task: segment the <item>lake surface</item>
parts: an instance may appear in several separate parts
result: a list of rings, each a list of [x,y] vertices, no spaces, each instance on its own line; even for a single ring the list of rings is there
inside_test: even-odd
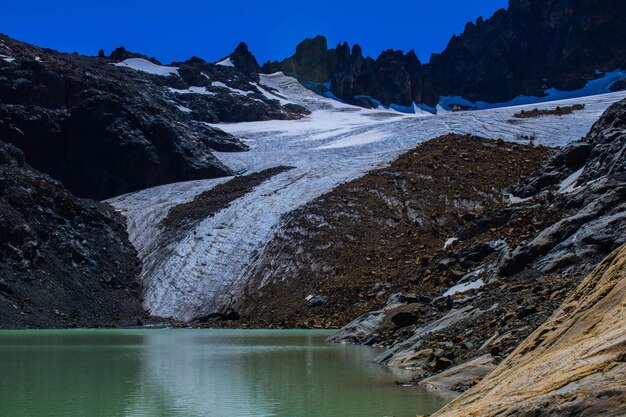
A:
[[[368,347],[328,344],[323,341],[330,333],[326,331],[286,330],[221,330],[142,329],[128,330],[0,331],[0,416],[5,417],[148,417],[381,417],[385,416],[406,417],[434,412],[450,400],[449,396],[415,387],[400,387],[393,382],[406,376],[369,362],[377,351]]]

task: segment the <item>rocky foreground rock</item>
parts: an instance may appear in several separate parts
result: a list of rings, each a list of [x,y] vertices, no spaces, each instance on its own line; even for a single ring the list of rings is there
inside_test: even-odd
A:
[[[145,316],[140,300],[141,286],[138,280],[140,265],[135,250],[128,240],[124,218],[111,207],[94,201],[77,199],[58,182],[26,165],[23,153],[14,146],[0,142],[0,328],[50,328],[134,325]]]
[[[476,386],[433,415],[433,417],[500,416],[530,417],[539,415],[548,417],[589,416],[617,417],[626,415],[626,286],[626,245],[617,249],[594,270],[563,303],[560,308],[504,361]]]

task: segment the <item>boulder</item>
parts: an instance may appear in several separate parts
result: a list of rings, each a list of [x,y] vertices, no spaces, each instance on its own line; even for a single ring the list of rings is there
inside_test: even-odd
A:
[[[494,369],[496,368],[495,359],[490,355],[485,355],[469,360],[461,364],[445,370],[443,372],[421,380],[419,385],[429,388],[440,389],[454,391],[464,391],[473,386]]]

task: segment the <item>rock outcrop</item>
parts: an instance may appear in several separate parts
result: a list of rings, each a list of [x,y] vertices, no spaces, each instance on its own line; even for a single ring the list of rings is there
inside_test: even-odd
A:
[[[405,106],[420,102],[434,107],[442,96],[460,96],[473,102],[482,101],[496,103],[509,101],[519,95],[543,96],[546,89],[573,90],[579,89],[603,72],[626,68],[626,48],[621,40],[626,37],[626,13],[620,0],[601,1],[585,0],[510,0],[508,10],[501,9],[488,19],[481,18],[467,24],[462,34],[453,36],[443,52],[433,55],[428,64],[421,64],[414,52],[383,51],[377,59],[362,56],[361,48],[357,45],[350,50],[347,44],[339,44],[336,48],[326,49],[326,39],[320,36],[303,41],[296,49],[296,53],[282,62],[268,62],[262,67],[265,72],[281,71],[297,75],[301,80],[319,83],[330,83],[329,89],[335,96],[352,103],[365,106],[375,105],[377,100],[386,105],[394,104]],[[611,89],[622,88],[618,81]]]
[[[626,245],[616,250],[586,278],[547,322],[540,327],[479,384],[433,415],[433,417],[498,416],[545,416],[574,417],[597,416],[616,417],[626,415],[626,306]]]
[[[307,111],[295,105],[282,106],[279,99],[258,84],[258,78],[253,78],[236,68],[210,64],[197,58],[168,67],[119,47],[111,56],[89,57],[43,49],[0,36],[0,55],[11,58],[0,59],[0,139],[13,144],[23,151],[29,164],[62,182],[70,191],[79,196],[101,199],[165,183],[233,175],[214,155],[213,151],[245,151],[248,147],[238,139],[206,123],[298,118]],[[243,63],[254,60],[241,45],[234,55]],[[255,68],[244,68],[254,74]]]
[[[510,100],[519,95],[542,96],[546,88],[555,88],[561,90],[575,90],[584,86],[587,81],[596,78],[596,71],[605,72],[626,67],[626,49],[619,39],[626,37],[626,13],[623,2],[616,0],[599,2],[592,0],[510,0],[508,10],[498,10],[489,20],[480,18],[474,23],[468,23],[461,35],[453,37],[443,52],[432,56],[427,69],[427,77],[439,96],[461,96],[472,101],[502,102]]]
[[[140,266],[135,250],[128,240],[124,218],[111,207],[94,201],[77,199],[58,182],[28,166],[25,162],[23,153],[11,145],[0,142],[0,328],[65,327],[82,327],[134,325],[146,315],[140,304],[141,285],[138,281]]]
[[[236,68],[249,77],[259,82],[259,74],[261,69],[254,55],[250,52],[246,43],[240,42],[234,52],[224,59],[230,58],[231,62]]]
[[[296,74],[303,80],[318,83],[323,83],[329,81],[331,76],[335,69],[336,65],[336,51],[327,47],[327,42],[324,36],[319,35],[313,38],[306,39],[296,46],[296,52],[292,57],[288,58],[281,62],[269,62],[265,63],[262,69],[264,73],[271,73],[281,71],[287,74]]]

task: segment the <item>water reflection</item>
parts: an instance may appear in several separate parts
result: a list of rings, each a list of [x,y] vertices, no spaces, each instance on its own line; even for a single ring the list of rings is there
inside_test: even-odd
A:
[[[376,351],[363,347],[324,344],[323,340],[327,333],[311,331],[153,330],[0,332],[0,416],[127,417],[161,416],[210,417],[241,417],[278,416],[282,417],[407,416],[431,413],[450,399],[419,389],[398,387],[392,383],[398,376],[385,368],[369,363]]]

